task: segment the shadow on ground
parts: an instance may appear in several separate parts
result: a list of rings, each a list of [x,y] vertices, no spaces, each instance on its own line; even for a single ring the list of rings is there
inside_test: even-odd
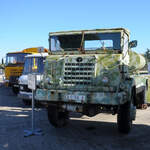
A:
[[[35,150],[33,149],[40,150],[45,150],[49,149],[54,150],[77,150],[75,149],[84,150],[128,150],[150,150],[150,135],[149,137],[150,132],[150,128],[149,124],[142,124],[134,124],[131,133],[127,135],[125,135],[118,133],[116,123],[110,121],[110,117],[104,121],[101,117],[101,115],[97,115],[96,120],[90,120],[92,119],[84,117],[81,119],[81,115],[71,114],[71,118],[68,125],[63,128],[55,128],[49,124],[47,117],[47,113],[45,109],[41,108],[36,109],[35,114],[35,126],[42,129],[44,134],[41,136],[33,136],[24,138],[23,130],[31,128],[31,108],[26,106],[14,96],[12,92],[11,94],[7,91],[10,90],[2,87],[0,89],[0,150]],[[114,120],[114,116],[112,116],[112,120]]]

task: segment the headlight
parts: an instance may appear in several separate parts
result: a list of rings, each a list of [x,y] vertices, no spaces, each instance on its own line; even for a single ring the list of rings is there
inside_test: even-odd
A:
[[[22,86],[20,86],[20,90],[23,90],[25,88]]]
[[[19,77],[18,82],[18,84],[21,84],[21,81]]]

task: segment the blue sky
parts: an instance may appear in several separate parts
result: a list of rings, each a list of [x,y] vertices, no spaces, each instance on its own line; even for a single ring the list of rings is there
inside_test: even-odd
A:
[[[66,30],[90,29],[101,28],[106,28],[123,27],[128,28],[131,32],[131,40],[138,39],[138,45],[135,50],[138,52],[145,52],[147,48],[150,48],[150,1],[148,0],[136,1],[138,0],[128,0],[124,1],[118,0],[0,0],[0,60],[8,52],[14,51],[18,51],[26,48],[33,47],[43,46],[48,48],[48,33],[51,32]]]

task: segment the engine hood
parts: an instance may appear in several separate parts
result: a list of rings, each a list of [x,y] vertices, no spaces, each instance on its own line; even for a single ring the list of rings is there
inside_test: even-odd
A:
[[[119,67],[121,64],[121,59],[122,55],[120,54],[102,54],[88,55],[85,54],[81,55],[68,55],[62,56],[64,55],[54,56],[49,56],[46,61],[45,67],[44,84],[47,86],[55,85],[56,86],[63,86],[68,87],[72,86],[76,87],[103,86],[108,86],[106,87],[114,86],[118,86],[120,82],[121,78]]]

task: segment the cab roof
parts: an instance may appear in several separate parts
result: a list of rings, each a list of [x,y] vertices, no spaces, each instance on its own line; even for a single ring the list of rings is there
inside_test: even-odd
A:
[[[85,30],[78,30],[66,31],[54,32],[50,32],[49,35],[50,36],[67,35],[78,34],[82,34],[83,32],[86,33],[100,33],[107,32],[111,33],[116,32],[123,32],[123,31],[127,33],[128,35],[130,33],[128,29],[122,28],[112,28],[110,29],[99,29]]]
[[[23,51],[9,52],[6,54],[19,54],[28,53],[26,54],[30,53],[28,54],[32,53],[30,54],[34,53],[32,54],[37,53],[43,52],[47,53],[48,51],[49,50],[43,47],[30,47],[32,48],[28,48],[21,50]]]
[[[47,57],[48,55],[48,53],[38,53],[36,54],[31,54],[33,55],[30,54],[24,57],[27,57],[25,58],[38,57]]]

